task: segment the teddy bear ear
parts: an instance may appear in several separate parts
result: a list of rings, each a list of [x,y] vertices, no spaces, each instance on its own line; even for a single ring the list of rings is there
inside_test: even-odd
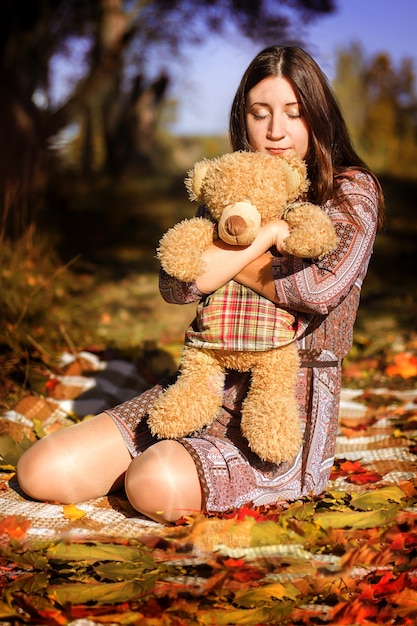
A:
[[[190,200],[202,201],[203,197],[201,196],[201,192],[203,181],[209,168],[209,163],[206,159],[196,163],[194,167],[189,171],[185,180],[185,185],[187,189],[189,196]]]

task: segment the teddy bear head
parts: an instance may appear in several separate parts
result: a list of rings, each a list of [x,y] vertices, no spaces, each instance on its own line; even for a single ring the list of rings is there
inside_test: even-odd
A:
[[[261,224],[265,224],[270,220],[282,217],[288,204],[299,198],[308,188],[306,173],[306,166],[303,160],[294,153],[283,156],[273,156],[262,153],[237,151],[212,159],[198,162],[188,174],[185,183],[191,200],[195,200],[205,205],[218,226],[219,237],[227,243],[237,245],[248,245],[253,241]]]

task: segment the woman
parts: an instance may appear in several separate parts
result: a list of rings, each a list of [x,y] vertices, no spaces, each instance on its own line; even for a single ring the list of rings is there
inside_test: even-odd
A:
[[[248,447],[239,430],[239,410],[248,388],[249,376],[232,371],[228,373],[222,410],[213,424],[198,435],[174,441],[153,439],[146,426],[147,409],[164,387],[158,385],[138,397],[80,424],[58,431],[39,441],[22,456],[18,465],[18,478],[23,491],[37,499],[70,503],[101,496],[124,485],[130,502],[136,510],[157,521],[168,522],[195,511],[220,512],[250,503],[257,505],[295,499],[324,490],[333,463],[340,393],[342,360],[351,347],[353,326],[359,301],[360,288],[366,273],[378,224],[382,221],[384,203],[380,186],[353,149],[339,108],[323,74],[312,58],[299,48],[274,46],[259,53],[245,72],[232,105],[230,124],[231,143],[234,150],[251,150],[276,155],[292,149],[306,160],[311,184],[307,199],[322,206],[334,223],[340,242],[336,250],[319,262],[281,255],[283,241],[288,234],[287,224],[280,219],[263,226],[253,244],[237,249],[217,241],[205,252],[206,270],[192,283],[182,283],[162,272],[160,278],[161,293],[166,301],[179,304],[197,301],[232,279],[252,289],[279,305],[308,316],[308,328],[298,341],[302,363],[297,392],[302,418],[305,423],[303,447],[293,462],[277,465],[261,461]]]

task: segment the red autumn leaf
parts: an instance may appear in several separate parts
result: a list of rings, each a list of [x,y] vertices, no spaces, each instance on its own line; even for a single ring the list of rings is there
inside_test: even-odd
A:
[[[386,367],[385,372],[388,376],[392,377],[411,378],[417,376],[417,357],[412,354],[408,352],[403,352],[393,356],[392,363]]]
[[[391,594],[400,592],[407,587],[408,580],[408,576],[406,572],[404,572],[397,576],[392,572],[386,572],[382,577],[379,582],[375,585],[373,585],[374,593],[375,597],[383,597],[391,595]]]
[[[369,584],[364,588],[359,596],[360,600],[378,601],[382,598],[387,598],[388,601],[391,595],[401,593],[406,588],[410,586],[410,581],[407,573],[404,572],[397,576],[397,575],[390,571],[381,576],[378,582]]]
[[[265,521],[266,518],[260,511],[247,506],[243,506],[236,511],[229,515],[224,516],[227,518],[237,519],[239,521],[244,521],[246,517],[251,517],[258,521]]]
[[[226,558],[223,562],[224,566],[230,569],[229,573],[232,579],[239,582],[243,583],[261,579],[264,575],[264,572],[250,564],[246,563],[243,559]]]
[[[45,387],[49,394],[51,394],[54,390],[57,385],[58,385],[59,381],[59,380],[55,378],[51,378],[46,382]]]
[[[57,609],[43,610],[41,608],[38,612],[40,617],[47,621],[44,622],[53,626],[64,626],[68,624],[68,620],[62,612]]]
[[[350,475],[347,480],[353,484],[362,485],[377,482],[381,480],[381,475],[374,471],[370,470],[366,470],[357,474]]]
[[[260,580],[264,577],[264,572],[256,568],[255,568],[248,565],[244,567],[236,570],[233,570],[232,575],[233,580],[243,583]]]
[[[340,477],[344,477],[347,481],[357,485],[371,483],[380,481],[382,476],[373,470],[369,470],[358,461],[341,460],[336,462],[331,473],[330,479],[334,480]]]
[[[245,565],[245,563],[243,559],[241,559],[227,558],[223,563],[226,567],[231,568],[237,567],[241,567]]]
[[[416,534],[399,532],[395,534],[390,545],[391,550],[396,550],[400,552],[409,551],[417,546],[417,538]]]

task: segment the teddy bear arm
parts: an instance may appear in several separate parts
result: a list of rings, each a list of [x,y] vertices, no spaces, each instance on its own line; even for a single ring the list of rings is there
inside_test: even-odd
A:
[[[289,226],[290,233],[283,243],[284,250],[289,254],[303,258],[321,258],[330,252],[336,247],[338,240],[334,227],[329,217],[319,206],[309,203],[301,203],[289,211],[285,218]]]
[[[168,274],[177,278],[180,280],[190,282],[195,280],[204,270],[204,264],[201,259],[201,255],[213,241],[215,237],[213,224],[209,219],[198,217],[183,220],[168,230],[162,237],[157,250],[157,255],[162,267]]]

